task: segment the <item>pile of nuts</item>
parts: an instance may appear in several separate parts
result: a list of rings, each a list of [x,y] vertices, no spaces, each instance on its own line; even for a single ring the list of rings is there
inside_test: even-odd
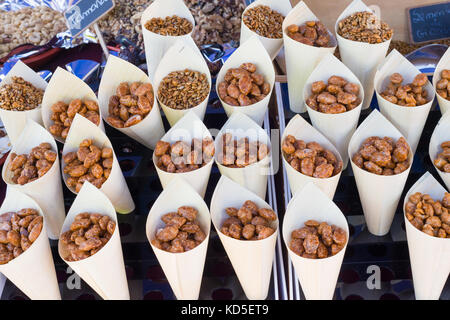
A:
[[[412,83],[404,85],[402,85],[403,79],[402,75],[398,73],[394,73],[389,78],[390,82],[385,89],[381,94],[382,97],[390,102],[401,106],[412,107],[419,106],[427,103],[427,99],[428,93],[424,88],[428,80],[426,75],[422,73],[416,75]]]
[[[298,42],[308,45],[319,47],[331,47],[333,43],[330,43],[331,39],[328,30],[322,22],[318,21],[308,21],[301,25],[297,25],[293,24],[287,27],[286,32],[289,37]]]
[[[190,145],[183,141],[177,141],[172,144],[161,140],[157,142],[154,153],[157,158],[157,166],[162,170],[171,173],[183,173],[192,171],[202,167],[211,161],[215,153],[214,142],[211,138],[204,138],[203,140],[197,139],[193,139]]]
[[[257,68],[253,63],[244,63],[238,68],[232,68],[227,71],[224,77],[224,81],[220,82],[218,86],[218,93],[220,98],[226,103],[233,106],[246,106],[254,104],[264,99],[270,92],[271,88],[269,83],[264,81],[264,76],[256,72]]]
[[[393,29],[391,29],[387,23],[380,21],[376,15],[370,12],[357,12],[342,20],[338,24],[338,34],[344,38],[354,41],[365,42],[371,44],[375,44],[384,42],[392,38],[393,34]]]
[[[441,71],[441,78],[436,84],[436,92],[442,97],[448,100],[450,100],[450,70],[446,69]]]
[[[142,121],[149,113],[153,107],[154,99],[153,86],[149,83],[134,82],[130,84],[126,82],[122,82],[116,89],[116,95],[111,96],[109,102],[109,115],[107,118],[108,123],[117,128],[126,128],[134,125]]]
[[[43,227],[43,217],[39,215],[38,211],[30,208],[22,209],[17,212],[8,212],[0,215],[0,265],[5,264],[17,257],[29,248],[39,236]]]
[[[277,220],[277,215],[273,210],[265,208],[260,208],[253,202],[247,199],[240,209],[232,207],[226,208],[225,210],[229,217],[224,221],[220,230],[223,234],[238,240],[260,240],[268,238],[275,232],[274,228],[270,226],[271,222]]]
[[[343,167],[343,162],[336,157],[332,151],[326,149],[316,142],[312,142],[306,143],[302,140],[297,140],[293,135],[288,135],[284,140],[282,144],[282,151],[287,162],[297,171],[305,175],[316,178],[328,178],[336,175],[340,173]]]
[[[200,226],[196,219],[199,211],[193,207],[187,206],[182,206],[177,209],[177,212],[171,212],[166,214],[161,217],[161,220],[165,223],[164,227],[157,230],[155,237],[151,242],[156,248],[173,253],[180,253],[190,251],[202,243],[206,238],[206,234],[202,231]]]
[[[80,191],[85,181],[88,181],[99,189],[108,178],[111,172],[113,164],[113,150],[108,147],[100,148],[95,145],[91,139],[85,139],[80,144],[77,152],[69,152],[62,157],[65,164],[63,171],[65,174],[69,175],[66,182],[69,188],[73,188],[77,194]]]
[[[12,84],[5,84],[0,87],[0,108],[7,110],[16,111],[26,111],[34,109],[40,106],[42,102],[44,91],[35,87],[29,82],[25,81],[22,77],[12,77]]]
[[[188,19],[180,17],[176,15],[168,16],[163,19],[159,17],[157,18],[153,18],[145,23],[145,28],[151,32],[166,36],[180,36],[188,34],[192,31],[193,27],[192,23]]]
[[[258,141],[249,142],[249,138],[234,139],[232,133],[225,133],[222,137],[222,149],[217,158],[218,162],[223,165],[230,168],[242,168],[256,163],[267,157],[269,153],[269,149],[268,145]]]
[[[323,113],[334,114],[343,113],[351,110],[357,107],[361,103],[361,99],[358,97],[360,88],[357,83],[351,83],[339,76],[332,76],[328,79],[327,84],[323,81],[317,81],[312,83],[311,88],[311,96],[306,100],[306,104],[312,109]]]
[[[192,108],[198,105],[206,99],[210,91],[209,83],[206,74],[196,71],[185,69],[186,70],[174,71],[163,78],[158,89],[158,98],[161,103],[170,108],[180,110]]]
[[[433,237],[446,238],[450,238],[450,193],[446,193],[441,201],[432,199],[430,195],[418,192],[410,196],[410,197],[405,206],[405,213],[406,217],[415,228]]]
[[[379,175],[393,175],[402,173],[410,167],[410,164],[408,159],[409,153],[409,146],[406,140],[402,137],[395,142],[393,138],[387,137],[382,138],[373,136],[366,139],[362,144],[358,152],[353,156],[352,161],[360,168],[372,173]]]
[[[65,140],[66,139],[73,120],[77,113],[81,115],[89,120],[93,123],[98,126],[100,122],[99,108],[98,103],[92,100],[86,100],[76,99],[67,104],[61,101],[56,103],[51,106],[51,110],[52,112],[50,118],[53,122],[53,124],[49,128],[50,133],[55,136],[59,137]]]
[[[330,225],[325,222],[320,222],[313,220],[309,220],[304,223],[306,225],[299,229],[294,230],[291,234],[292,239],[289,246],[292,251],[303,258],[316,259],[321,259],[333,256],[340,252],[344,247],[347,241],[347,234],[343,229],[334,225]]]
[[[112,236],[115,230],[116,224],[108,215],[104,215],[97,213],[92,213],[84,212],[76,215],[68,231],[64,232],[60,237],[60,241],[68,255],[63,258],[67,261],[77,261],[85,259],[93,255],[103,248]]]
[[[57,153],[53,151],[50,143],[42,143],[38,146],[34,147],[28,155],[26,154],[17,155],[16,153],[11,153],[8,169],[13,173],[12,181],[17,184],[24,185],[35,180],[36,180],[44,175],[49,171],[57,157]]]
[[[283,34],[282,26],[284,18],[284,16],[278,12],[272,9],[268,6],[263,5],[259,5],[245,11],[243,15],[243,22],[248,28],[256,33],[260,36],[268,38],[277,39],[282,38]]]
[[[434,161],[435,166],[441,171],[446,173],[450,173],[450,141],[446,141],[441,144],[441,148],[444,150],[442,152],[438,154],[437,158]]]

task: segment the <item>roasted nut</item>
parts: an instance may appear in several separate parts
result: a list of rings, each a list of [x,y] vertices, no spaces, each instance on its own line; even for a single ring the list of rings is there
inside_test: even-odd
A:
[[[330,34],[325,26],[319,21],[308,21],[300,26],[296,25],[291,25],[286,28],[286,32],[288,36],[297,41],[308,45],[312,45],[318,47],[328,47],[332,46]],[[333,37],[334,43],[336,42]]]
[[[150,31],[161,35],[170,36],[180,36],[188,34],[192,31],[193,27],[192,23],[188,19],[180,17],[176,15],[168,16],[164,18],[153,18],[148,21],[144,25],[146,29]]]
[[[380,43],[388,40],[392,38],[393,32],[389,25],[382,21],[380,21],[376,15],[370,12],[357,12],[338,22],[338,26],[337,30],[338,34],[344,38],[354,41],[363,42],[374,44]]]
[[[450,80],[450,71],[449,69],[445,69],[441,71],[441,78],[436,84],[436,91],[439,95],[445,99],[450,100],[450,84],[449,86]]]
[[[441,144],[442,152],[438,154],[437,158],[434,161],[435,166],[441,171],[446,173],[450,173],[450,141],[446,141]]]
[[[43,95],[44,91],[33,86],[31,83],[26,81],[22,78],[12,76],[11,83],[2,85],[0,88],[0,108],[5,110],[16,111],[25,111],[34,109],[38,107],[42,102]],[[2,53],[1,46],[1,37],[0,40],[0,54]],[[8,12],[3,12],[3,14],[8,14]],[[0,25],[0,30],[2,28]]]
[[[253,31],[259,35],[264,37],[277,39],[282,38],[282,25],[284,18],[284,16],[276,11],[267,6],[263,5],[259,5],[244,11],[243,18],[243,22],[249,29]]]
[[[421,73],[417,75],[414,79],[412,83],[406,85],[402,85],[403,77],[399,73],[395,73],[390,76],[390,82],[385,89],[381,94],[382,97],[392,103],[403,106],[408,107],[420,106],[428,102],[427,100],[428,92],[423,88],[428,81],[426,75]],[[415,94],[407,93],[409,92],[413,92]]]

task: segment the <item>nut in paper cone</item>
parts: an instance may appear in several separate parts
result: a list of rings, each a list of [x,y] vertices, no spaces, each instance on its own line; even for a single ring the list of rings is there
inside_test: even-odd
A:
[[[26,111],[11,111],[0,108],[0,117],[4,125],[12,145],[14,145],[19,137],[21,132],[25,128],[27,120],[30,119],[35,121],[40,124],[42,124],[42,117],[41,113],[42,107],[38,106],[37,108]],[[12,77],[21,77],[26,81],[30,82],[34,86],[39,89],[46,90],[47,82],[43,79],[35,72],[20,60],[19,60],[0,83],[0,87],[12,83]]]
[[[357,127],[360,115],[364,93],[363,88],[357,77],[340,61],[334,55],[329,52],[323,59],[311,74],[306,82],[303,95],[305,100],[311,95],[311,87],[313,82],[323,80],[326,84],[330,76],[336,75],[340,76],[352,83],[356,83],[360,87],[359,97],[361,100],[361,104],[352,110],[338,114],[328,114],[313,110],[305,104],[305,106],[311,119],[312,125],[328,138],[333,145],[335,145],[343,159],[344,170],[346,168],[349,160],[347,153],[349,143],[351,138]]]
[[[338,18],[335,27],[335,31],[338,42],[339,50],[343,63],[358,77],[364,88],[365,95],[362,108],[363,110],[369,108],[371,102],[373,97],[374,89],[374,78],[378,67],[382,62],[385,57],[392,39],[378,44],[371,44],[363,42],[354,41],[341,37],[338,33],[338,25],[340,21],[346,18],[354,13],[363,11],[372,12],[361,0],[353,0],[347,8],[342,13]]]
[[[0,265],[0,272],[4,275],[20,289],[25,294],[31,299],[36,300],[60,300],[61,298],[52,255],[46,230],[48,227],[44,216],[44,225],[40,234],[30,248],[17,257],[6,264]],[[0,210],[0,215],[7,212],[16,212],[25,208],[32,208],[37,210],[42,217],[43,212],[36,202],[28,196],[14,188],[8,187],[5,199]]]
[[[151,83],[147,75],[141,70],[132,64],[113,55],[110,55],[105,68],[100,85],[98,95],[99,105],[106,123],[109,112],[109,101],[110,97],[116,94],[116,88],[123,82],[133,83],[131,82]],[[164,129],[159,107],[156,98],[156,91],[152,83],[154,94],[153,106],[150,112],[142,121],[135,125],[127,128],[115,128],[132,138],[150,149],[154,149],[155,145],[164,134]]]
[[[404,218],[406,229],[408,245],[416,299],[421,300],[438,300],[449,275],[450,271],[450,239],[433,237],[415,228],[407,219],[404,212]],[[417,192],[428,194],[435,200],[441,200],[446,191],[430,173],[426,172],[410,189],[405,198],[403,208],[404,208],[410,196]]]
[[[306,298],[309,300],[330,300],[333,298],[338,277],[348,242],[345,244],[344,248],[335,255],[324,259],[310,259],[301,257],[295,253],[290,248],[290,244],[292,231],[303,227],[305,222],[311,219],[320,222],[326,222],[331,225],[335,225],[346,231],[348,240],[349,235],[349,228],[345,217],[337,206],[313,183],[308,183],[305,187],[292,198],[287,208],[283,223],[283,238],[295,270]]]
[[[211,220],[209,211],[207,206],[198,193],[183,179],[177,177],[164,189],[153,205],[148,215],[146,226],[146,234],[152,248],[162,268],[177,299],[182,300],[194,300],[198,299],[199,295],[210,232]],[[171,212],[176,212],[180,206],[192,206],[198,210],[197,220],[202,230],[206,235],[205,240],[192,250],[181,253],[172,253],[156,248],[151,242],[155,237],[156,231],[164,226],[161,217],[165,214]]]
[[[180,140],[185,142],[191,144],[193,137],[201,140],[205,138],[212,138],[212,136],[206,127],[194,112],[190,111],[167,132],[161,140],[168,142],[172,144]],[[164,189],[177,177],[183,178],[203,199],[206,192],[207,187],[211,170],[214,160],[212,159],[205,165],[199,169],[183,173],[170,173],[160,169],[157,165],[157,158],[154,152],[153,155],[153,162],[159,177],[161,183]]]
[[[288,86],[290,109],[294,112],[301,113],[307,111],[304,104],[305,97],[303,89],[308,78],[313,70],[321,61],[326,56],[334,53],[337,43],[336,39],[333,34],[329,31],[331,47],[326,48],[310,46],[296,41],[287,35],[286,28],[292,24],[301,25],[308,21],[317,21],[319,20],[304,2],[300,1],[289,13],[284,20],[283,25],[283,38],[285,51],[286,69],[288,81]]]
[[[423,105],[414,107],[406,107],[394,104],[383,98],[381,94],[389,83],[390,76],[394,73],[400,73],[403,77],[403,84],[412,83],[416,75],[421,73],[418,69],[402,55],[398,51],[394,49],[386,58],[383,63],[379,68],[375,76],[375,89],[381,113],[402,133],[410,145],[414,153],[418,144],[430,110],[434,99],[435,93],[432,84],[428,81],[424,88],[428,92],[427,103]]]
[[[76,99],[87,100],[92,100],[98,103],[97,97],[90,87],[83,81],[73,74],[59,67],[58,67],[50,80],[44,95],[42,105],[42,118],[45,127],[48,131],[53,122],[51,119],[52,112],[51,108],[53,104],[62,101],[67,104]],[[100,123],[98,127],[104,132],[104,126],[102,120],[102,111],[100,107],[99,109]],[[64,144],[64,140],[60,137],[53,137],[58,141]]]
[[[50,170],[43,176],[36,180],[24,185],[16,184],[12,182],[13,173],[8,168],[11,158],[11,153],[22,154],[29,154],[33,148],[44,142],[51,144],[52,150],[58,153],[57,145],[52,135],[37,123],[29,119],[26,124],[26,126],[19,137],[16,144],[13,146],[12,151],[6,160],[2,170],[2,177],[7,185],[20,191],[26,194],[35,200],[42,209],[46,222],[48,236],[52,239],[58,239],[65,216],[65,211],[60,170],[59,158],[57,157]]]
[[[72,223],[77,214],[85,212],[90,213],[98,213],[109,216],[116,224],[114,232],[109,241],[95,254],[85,259],[77,261],[68,261],[64,259],[69,255],[61,241],[58,245],[59,256],[91,287],[105,300],[130,300],[119,232],[119,227],[115,210],[112,204],[105,194],[88,182],[86,182],[75,199],[69,211],[63,226],[61,234],[69,230]]]
[[[411,167],[413,158],[411,149],[409,155],[409,159],[410,167],[405,171],[399,174],[391,176],[383,176],[374,174],[360,168],[351,161],[351,163],[361,201],[368,230],[374,235],[381,236],[388,233]],[[397,141],[402,135],[379,111],[374,110],[359,127],[354,134],[349,145],[348,154],[350,159],[357,153],[363,141],[367,138],[373,136],[386,137],[390,137]]]
[[[283,39],[281,38],[277,39],[265,37],[259,35],[255,32],[249,29],[241,18],[241,27],[240,42],[241,44],[245,42],[249,39],[256,35],[259,39],[269,55],[272,60],[277,56],[283,45]],[[248,5],[244,11],[242,17],[243,18],[247,10],[251,8],[263,5],[267,6],[281,14],[286,17],[292,8],[289,0],[257,0]]]
[[[444,182],[448,190],[450,190],[450,173],[446,173],[440,170],[434,165],[434,161],[437,157],[442,151],[441,144],[446,141],[450,141],[450,113],[446,113],[440,120],[433,133],[430,140],[429,149],[429,153],[430,159],[441,178]]]
[[[239,47],[226,61],[222,67],[217,77],[216,84],[216,92],[218,92],[218,85],[222,82],[227,71],[232,68],[239,68],[243,63],[252,62],[257,68],[256,72],[264,76],[264,80],[270,84],[270,93],[265,98],[258,102],[249,106],[233,106],[226,103],[219,97],[226,113],[229,116],[235,112],[240,112],[245,114],[258,124],[262,125],[268,106],[272,92],[275,80],[275,73],[272,61],[265,50],[260,40],[255,36],[253,36]]]
[[[113,151],[113,165],[110,175],[100,189],[109,199],[118,213],[129,213],[136,209],[115,153]],[[63,156],[68,153],[77,151],[81,142],[85,139],[92,139],[94,144],[101,148],[106,147],[113,148],[111,142],[103,131],[98,127],[87,119],[78,114],[76,114],[65,143],[63,150]],[[67,181],[68,175],[62,172],[63,178],[66,185],[74,194],[75,190],[67,185]],[[64,169],[65,165],[62,160],[61,169]]]
[[[241,113],[233,113],[216,136],[215,145],[215,160],[221,174],[226,176],[243,187],[253,192],[265,200],[266,195],[268,176],[270,170],[271,152],[271,145],[270,140],[265,130],[263,129],[247,116]],[[219,151],[223,149],[223,143],[222,136],[226,133],[231,133],[234,139],[238,140],[247,136],[250,142],[258,141],[265,144],[269,147],[269,155],[265,158],[251,165],[241,168],[232,168],[222,165],[219,161]]]
[[[143,34],[144,44],[149,76],[152,81],[154,81],[155,72],[162,58],[166,52],[177,40],[185,38],[191,38],[192,32],[193,30],[188,34],[180,36],[168,36],[162,35],[152,32],[145,28],[145,23],[153,18],[160,18],[164,19],[166,17],[175,15],[188,20],[191,22],[193,27],[195,27],[195,21],[190,11],[183,1],[184,0],[156,0],[142,13],[141,20],[141,26]]]
[[[168,49],[155,72],[154,82],[155,86],[155,92],[157,92],[161,82],[168,74],[174,71],[180,71],[186,69],[188,69],[206,74],[210,89],[211,91],[211,77],[209,69],[204,59],[201,55],[192,38],[183,39],[177,40],[175,44]],[[205,115],[207,105],[209,97],[209,92],[208,96],[198,105],[188,109],[179,110],[168,107],[159,101],[159,97],[157,97],[169,123],[172,126],[179,120],[189,111],[194,111],[202,121]]]
[[[224,210],[229,207],[241,208],[246,200],[252,200],[258,207],[262,208],[273,209],[264,200],[252,192],[248,190],[224,176],[222,176],[219,181],[214,192],[211,202],[211,219],[234,269],[242,287],[248,299],[253,300],[263,300],[267,298],[270,282],[278,230],[278,220],[272,222],[271,227],[277,230],[269,237],[265,239],[252,241],[244,240],[238,240],[225,235],[221,231],[222,223],[229,217]]]
[[[307,143],[312,142],[317,142],[327,149],[333,152],[338,161],[342,161],[342,157],[334,145],[321,133],[299,115],[295,115],[291,120],[286,127],[281,142],[289,135],[293,136],[297,139],[301,139]],[[342,171],[338,174],[329,178],[322,179],[308,176],[301,173],[296,170],[288,163],[283,155],[282,156],[284,165],[287,173],[288,179],[292,194],[294,195],[307,185],[308,183],[312,182],[317,186],[331,199],[333,199]]]
[[[446,69],[450,69],[450,47],[449,47],[441,58],[441,59],[435,69],[435,71],[433,77],[433,89],[437,89],[436,85],[439,80],[441,79],[441,74],[442,70]],[[438,102],[442,115],[443,115],[448,111],[450,110],[450,100],[445,99],[441,96],[438,94],[436,94]]]

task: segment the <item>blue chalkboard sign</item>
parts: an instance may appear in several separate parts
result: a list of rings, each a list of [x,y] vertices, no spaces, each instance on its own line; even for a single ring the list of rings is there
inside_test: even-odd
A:
[[[446,1],[441,3],[411,8],[407,9],[408,13],[407,15],[409,20],[410,36],[412,42],[417,43],[450,38],[450,2]]]
[[[81,33],[91,25],[108,13],[109,11],[113,9],[115,5],[113,0],[80,0],[74,5],[65,11],[64,15],[68,24],[69,29],[72,36],[75,36]]]

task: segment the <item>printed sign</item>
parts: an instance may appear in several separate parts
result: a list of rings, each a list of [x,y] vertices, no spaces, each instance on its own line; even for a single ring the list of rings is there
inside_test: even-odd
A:
[[[115,5],[113,0],[81,0],[71,7],[64,13],[71,35],[74,37],[82,32],[113,9]]]
[[[450,2],[444,2],[442,3],[417,7],[407,9],[407,14],[409,22],[410,39],[414,43],[418,43],[449,38],[450,38]]]

